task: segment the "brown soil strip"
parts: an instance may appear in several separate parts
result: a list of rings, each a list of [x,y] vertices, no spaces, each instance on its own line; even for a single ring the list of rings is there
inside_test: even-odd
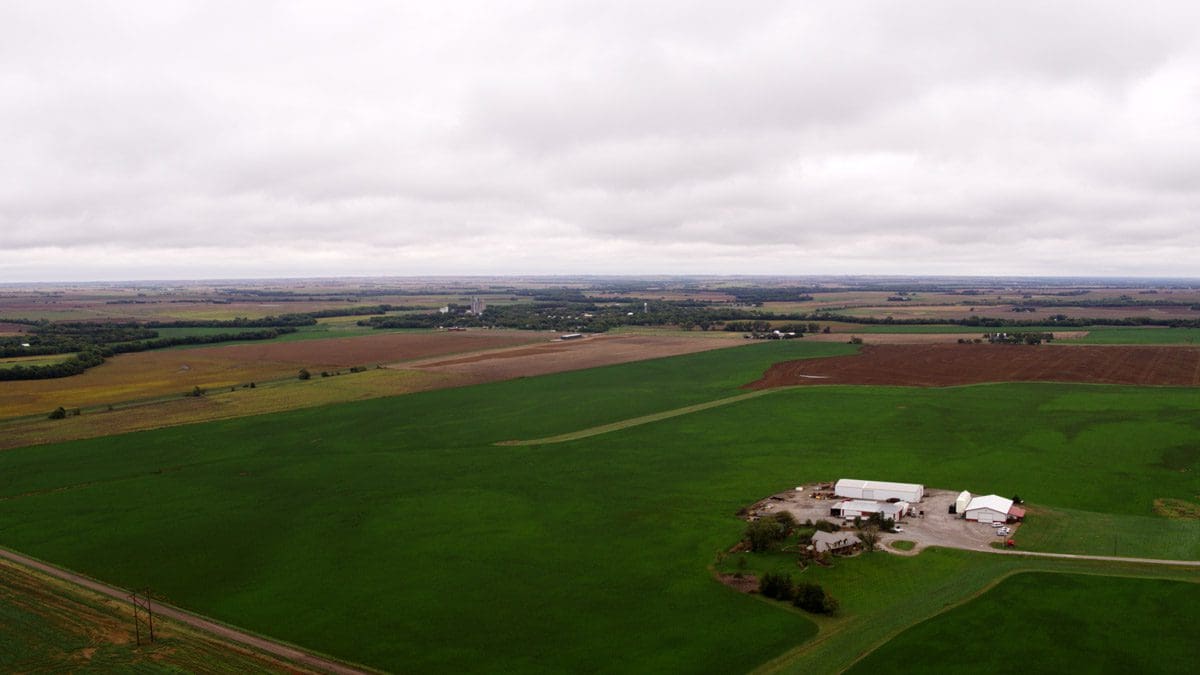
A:
[[[193,349],[184,352],[187,356],[202,357],[208,356],[244,362],[282,362],[300,365],[344,367],[382,363],[526,344],[543,339],[540,335],[510,331],[410,333],[388,333],[377,335],[283,342],[263,342]]]
[[[448,359],[425,360],[398,366],[461,376],[464,382],[474,384],[624,363],[743,345],[747,341],[690,337],[636,335],[605,335],[585,339],[560,342],[551,342]]]
[[[1200,386],[1200,348],[1170,346],[1075,346],[1071,347],[974,344],[928,344],[924,345],[867,345],[856,355],[783,362],[770,367],[762,378],[745,386],[752,389],[800,385],[856,384],[939,387],[994,382],[1066,382],[1141,385]]]

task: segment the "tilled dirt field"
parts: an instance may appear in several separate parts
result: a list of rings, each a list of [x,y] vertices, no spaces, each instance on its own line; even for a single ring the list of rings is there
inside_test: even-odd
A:
[[[429,359],[413,363],[399,364],[398,367],[461,375],[470,383],[479,383],[560,372],[691,353],[741,345],[744,341],[701,338],[632,335],[606,335],[568,341],[557,341],[449,359]]]
[[[468,352],[525,344],[544,339],[541,335],[514,331],[466,331],[460,332],[412,333],[392,333],[355,337],[279,342],[272,341],[186,350],[199,357],[212,356],[235,361],[293,363],[298,365],[343,367],[393,362],[448,354]]]
[[[856,355],[784,362],[770,367],[762,378],[745,386],[752,389],[797,385],[848,384],[918,386],[949,386],[990,382],[1018,382],[1037,381],[1145,385],[1200,386],[1200,348],[1191,347],[1127,346],[1041,346],[973,344],[927,344],[923,345],[867,345]]]

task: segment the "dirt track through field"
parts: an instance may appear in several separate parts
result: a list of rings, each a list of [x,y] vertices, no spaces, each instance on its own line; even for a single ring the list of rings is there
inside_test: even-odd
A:
[[[1200,348],[1170,346],[1083,346],[959,344],[931,344],[927,345],[867,345],[856,355],[783,362],[770,367],[760,379],[747,385],[751,390],[783,386],[848,384],[915,386],[950,386],[991,382],[1066,382],[1141,385],[1200,386]]]

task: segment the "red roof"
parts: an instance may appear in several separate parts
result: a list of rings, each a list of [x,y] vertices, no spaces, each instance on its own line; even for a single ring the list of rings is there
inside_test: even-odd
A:
[[[1026,513],[1024,509],[1015,505],[1009,509],[1008,515],[1012,516],[1019,519],[1024,518]]]

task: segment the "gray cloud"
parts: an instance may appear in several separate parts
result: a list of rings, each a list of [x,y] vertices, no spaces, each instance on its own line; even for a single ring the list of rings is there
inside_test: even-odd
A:
[[[803,8],[790,3],[353,3],[132,2],[107,5],[18,1],[0,7],[0,280],[374,274],[567,273],[963,273],[1195,275],[1200,245],[1200,9],[1193,3],[1008,3],[1001,5],[875,2]]]

